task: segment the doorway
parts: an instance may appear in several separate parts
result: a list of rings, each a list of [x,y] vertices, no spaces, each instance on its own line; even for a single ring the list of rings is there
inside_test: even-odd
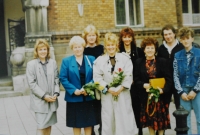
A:
[[[6,58],[7,60],[6,53],[6,48],[5,35],[5,31],[4,16],[4,0],[0,0],[0,77],[5,76],[7,76],[7,62]]]

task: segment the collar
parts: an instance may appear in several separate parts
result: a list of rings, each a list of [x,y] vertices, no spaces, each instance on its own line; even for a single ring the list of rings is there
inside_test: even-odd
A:
[[[92,47],[91,45],[86,45],[86,48],[93,48],[97,45],[95,43]]]
[[[45,63],[42,63],[40,59],[38,57],[37,59],[38,63],[44,64],[43,65],[48,63],[49,61],[49,59],[46,59]]]
[[[171,50],[178,44],[179,44],[179,42],[176,38],[175,42],[176,40],[175,44],[172,45],[172,47],[169,47],[166,42],[167,41],[163,41],[164,46],[166,47],[169,53],[170,54],[171,54]]]
[[[187,56],[189,54],[193,54],[194,52],[194,48],[196,47],[192,47],[188,52],[184,49],[184,52]]]

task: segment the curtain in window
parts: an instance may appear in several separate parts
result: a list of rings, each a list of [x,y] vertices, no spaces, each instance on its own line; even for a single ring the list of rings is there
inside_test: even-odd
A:
[[[118,25],[122,24],[126,24],[126,20],[125,5],[125,0],[115,0],[116,4],[116,20]]]

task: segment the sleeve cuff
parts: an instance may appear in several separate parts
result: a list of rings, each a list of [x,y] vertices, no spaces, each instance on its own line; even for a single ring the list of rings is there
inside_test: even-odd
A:
[[[61,95],[57,92],[55,92],[54,95],[56,94],[57,96]]]
[[[182,91],[178,94],[180,96],[184,93],[186,92]]]
[[[44,100],[44,99],[46,95],[47,94],[44,94],[41,99]]]
[[[197,94],[199,91],[195,89],[192,90]]]

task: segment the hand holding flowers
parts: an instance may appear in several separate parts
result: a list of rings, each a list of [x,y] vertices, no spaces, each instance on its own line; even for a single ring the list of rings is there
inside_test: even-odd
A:
[[[123,89],[124,88],[119,85],[121,85],[123,80],[124,80],[125,76],[124,73],[120,67],[117,71],[113,72],[113,80],[109,85],[109,89],[110,87],[109,92],[114,96],[114,100],[117,101],[118,99],[118,97],[120,93]]]
[[[148,92],[148,96],[147,105],[146,111],[149,116],[152,116],[154,114],[156,107],[156,103],[158,102],[160,94],[164,93],[163,92],[163,90],[161,88],[157,87],[157,89],[151,86],[151,87],[146,89],[146,92]],[[154,103],[152,102],[156,102],[153,104],[155,104],[153,112],[150,114],[149,115],[149,110],[148,107],[149,109],[149,104]]]
[[[160,89],[159,91],[160,87],[159,89],[156,89],[152,87],[151,87],[148,89],[145,90],[149,93],[148,96],[148,102],[149,100],[148,104],[151,104],[153,102],[158,102],[158,101],[160,94]],[[162,90],[163,89],[161,89],[161,90]]]
[[[95,99],[95,90],[100,90],[101,91],[105,88],[98,83],[99,82],[95,82],[93,83],[92,82],[85,84],[83,87],[84,91],[85,89],[86,94],[90,96],[91,98]]]

